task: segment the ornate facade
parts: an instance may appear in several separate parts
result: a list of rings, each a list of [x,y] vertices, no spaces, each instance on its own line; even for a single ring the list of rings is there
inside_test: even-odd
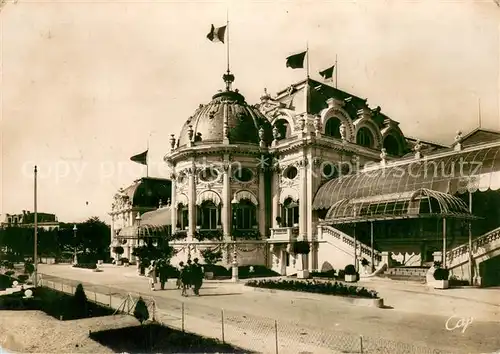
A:
[[[480,129],[465,136],[458,134],[455,143],[449,147],[404,136],[397,122],[383,114],[380,107],[370,108],[366,100],[309,78],[292,85],[272,97],[265,89],[259,104],[249,105],[239,91],[231,89],[235,77],[229,73],[223,76],[227,88],[214,95],[209,104],[202,104],[184,124],[178,137],[172,134],[169,140],[170,150],[163,159],[170,167],[169,209],[162,212],[174,235],[173,245],[178,251],[174,263],[192,257],[200,257],[203,249],[221,250],[224,254],[223,264],[264,264],[282,274],[295,274],[304,278],[310,270],[340,269],[351,263],[358,269],[370,265],[370,273],[396,262],[401,265],[424,265],[436,258],[441,250],[441,260],[465,274],[463,263],[458,263],[456,247],[462,247],[467,238],[467,228],[483,233],[497,227],[500,223],[471,222],[476,219],[457,187],[464,179],[450,174],[450,167],[464,159],[471,165],[476,157],[486,164],[479,177],[470,178],[476,173],[469,169],[466,186],[474,178],[484,182],[483,190],[497,189],[500,184],[500,163],[495,160],[500,133]],[[134,205],[114,207],[115,221],[128,226],[134,225]],[[310,251],[304,255],[295,254],[296,241],[307,244]],[[437,170],[427,171],[423,167],[428,162],[445,166],[442,175]],[[489,198],[488,207],[478,213],[498,207],[500,201]],[[422,174],[410,178],[414,166]],[[500,242],[494,248],[500,255]]]

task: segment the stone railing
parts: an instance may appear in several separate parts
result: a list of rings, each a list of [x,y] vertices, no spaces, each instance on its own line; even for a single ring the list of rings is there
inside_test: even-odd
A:
[[[337,242],[341,242],[345,244],[350,247],[354,248],[355,242],[354,238],[330,226],[322,225],[318,225],[317,240],[327,240],[326,236],[332,238]],[[372,252],[371,247],[363,243],[356,239],[356,244],[361,256],[365,255],[371,259]],[[378,262],[380,262],[382,258],[380,252],[374,249],[374,259]]]
[[[472,240],[472,256],[477,257],[480,252],[486,253],[485,246],[489,245],[498,240],[498,242],[494,248],[500,248],[500,227],[499,227],[477,238]],[[452,267],[464,262],[464,261],[468,261],[469,249],[468,243],[466,243],[461,245],[454,248],[446,253],[447,262],[446,263],[448,267]],[[487,251],[494,250],[491,249]]]
[[[272,228],[271,231],[271,235],[270,240],[287,242],[291,242],[297,239],[299,232],[298,233],[299,229],[298,227],[281,227],[277,228]]]

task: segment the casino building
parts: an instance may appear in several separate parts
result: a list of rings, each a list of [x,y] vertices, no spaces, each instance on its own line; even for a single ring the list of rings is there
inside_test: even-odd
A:
[[[242,93],[231,87],[235,77],[228,72],[224,77],[225,88],[213,96],[211,101],[200,105],[186,121],[178,135],[171,135],[164,160],[173,172],[164,179],[142,179],[117,194],[111,213],[113,219],[111,243],[125,245],[127,257],[140,240],[150,237],[170,237],[177,253],[172,263],[200,256],[200,251],[208,248],[224,252],[223,266],[263,264],[282,274],[307,277],[309,272],[342,269],[349,264],[354,264],[362,276],[387,276],[395,279],[412,278],[421,279],[433,261],[440,261],[458,278],[471,280],[476,284],[486,286],[500,283],[500,194],[500,133],[479,128],[467,134],[458,133],[452,147],[406,137],[399,127],[399,123],[384,114],[380,107],[370,107],[366,100],[310,78],[293,84],[272,96],[265,90],[258,104],[247,103]]]

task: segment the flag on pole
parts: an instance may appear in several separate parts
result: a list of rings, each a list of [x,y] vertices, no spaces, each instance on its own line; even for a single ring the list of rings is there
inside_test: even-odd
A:
[[[212,23],[210,32],[207,35],[207,37],[210,41],[215,42],[220,42],[224,43],[224,39],[227,26],[218,27],[216,28]]]
[[[300,68],[304,68],[304,62],[307,51],[305,51],[300,53],[292,55],[286,58],[286,67],[289,67],[293,69]]]
[[[335,65],[332,66],[324,70],[319,72],[319,73],[323,78],[325,80],[331,79],[333,78],[333,74],[335,67]]]
[[[140,164],[147,165],[147,160],[148,150],[145,151],[139,154],[133,156],[129,159],[132,161]]]

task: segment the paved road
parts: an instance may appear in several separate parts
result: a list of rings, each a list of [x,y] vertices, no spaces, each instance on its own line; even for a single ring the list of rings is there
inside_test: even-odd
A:
[[[41,273],[74,280],[74,285],[82,281],[86,290],[104,293],[119,293],[134,292],[154,297],[160,309],[168,311],[174,319],[179,319],[183,301],[186,315],[193,321],[203,321],[214,324],[220,322],[221,308],[224,308],[225,321],[238,331],[238,335],[244,335],[245,330],[262,333],[265,337],[273,332],[276,318],[281,342],[291,341],[313,344],[319,347],[355,352],[359,350],[360,340],[359,335],[363,336],[364,352],[393,353],[432,352],[430,349],[453,353],[481,353],[498,351],[500,347],[500,322],[474,320],[466,329],[460,328],[451,331],[444,328],[449,316],[414,313],[389,309],[366,308],[346,304],[332,297],[297,293],[276,293],[258,292],[239,284],[205,282],[202,292],[203,296],[183,298],[171,283],[165,291],[150,292],[146,278],[136,276],[133,269],[119,268],[104,268],[104,272],[98,273],[62,265],[50,266],[42,266],[38,269]],[[425,310],[429,311],[433,297],[414,296],[416,309],[425,301]],[[226,334],[226,340],[231,341],[228,336],[238,336],[235,332]],[[408,293],[406,302],[411,301],[413,294]],[[457,308],[450,314],[462,315]],[[455,325],[456,321],[452,318],[451,325]],[[477,304],[471,303],[469,307]]]

